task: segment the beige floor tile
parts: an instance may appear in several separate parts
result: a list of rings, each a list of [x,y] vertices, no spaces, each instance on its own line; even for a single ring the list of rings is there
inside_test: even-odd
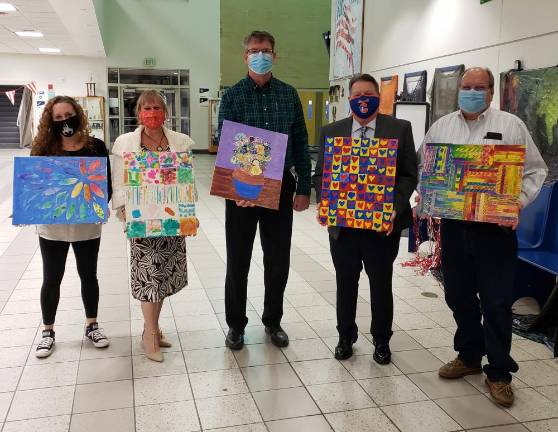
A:
[[[190,350],[210,348],[225,347],[225,336],[222,330],[218,329],[216,330],[209,330],[193,332],[184,332],[179,334],[181,345],[183,350]]]
[[[390,341],[390,348],[392,352],[412,350],[421,349],[422,347],[417,341],[410,336],[404,331],[395,331]]]
[[[237,362],[240,367],[256,366],[261,365],[283,363],[287,362],[287,359],[280,348],[278,348],[271,344],[258,344],[256,345],[246,345],[240,350],[233,353],[236,358]]]
[[[87,360],[82,360],[79,365],[77,380],[77,384],[83,384],[97,382],[102,382],[120,380],[127,380],[132,378],[132,364],[131,357],[114,357],[114,358]]]
[[[404,373],[417,373],[433,371],[437,371],[443,364],[442,362],[427,350],[411,350],[409,351],[396,352],[392,354],[392,362]]]
[[[70,415],[63,415],[65,416],[48,417],[35,419],[15,421],[6,423],[3,430],[5,432],[35,432],[39,431],[60,432],[67,432],[70,425]]]
[[[172,375],[151,377],[136,379],[134,381],[134,388],[135,402],[136,406],[152,404],[160,404],[170,402],[175,402],[185,400],[190,400],[193,398],[187,373],[179,375]]]
[[[107,431],[130,432],[135,432],[134,410],[131,408],[80,414],[73,414],[71,421],[70,432],[92,432]]]
[[[546,419],[558,417],[558,405],[540,394],[533,389],[529,388],[515,390],[515,402],[513,406],[507,410],[511,415],[520,421],[523,422]]]
[[[20,390],[24,390],[60,386],[75,385],[77,377],[78,367],[78,362],[66,362],[64,363],[54,363],[50,364],[26,366],[21,377],[18,388]]]
[[[542,394],[549,399],[555,403],[558,403],[558,385],[554,385],[550,386],[536,387],[535,390]]]
[[[196,404],[203,429],[213,429],[262,422],[262,419],[251,395],[249,394],[236,395],[198,400]]]
[[[15,367],[11,368],[0,368],[0,393],[7,392],[11,392],[15,391],[19,381],[21,375],[23,371],[23,367]]]
[[[320,414],[319,410],[305,388],[301,387],[257,392],[253,394],[256,403],[264,420],[266,421]]]
[[[186,373],[186,368],[183,352],[167,352],[163,354],[165,360],[161,363],[150,360],[144,355],[133,356],[133,370],[134,378],[142,378],[154,376],[171,375],[178,375]]]
[[[74,398],[73,409],[73,413],[82,413],[89,412],[110,410],[133,407],[134,403],[133,392],[133,384],[131,380],[86,384],[76,386]]]
[[[473,395],[479,395],[479,390],[464,380],[449,380],[440,378],[437,372],[427,372],[423,373],[407,375],[430,399],[435,399]]]
[[[283,349],[285,355],[289,361],[294,362],[296,361],[313,360],[328,358],[332,358],[332,353],[327,346],[319,339],[308,339],[306,340],[299,340],[291,341],[288,347]]]
[[[227,369],[238,368],[238,365],[232,351],[227,348],[214,348],[210,349],[184,351],[184,355],[186,362],[188,373],[202,372],[205,371]]]
[[[292,365],[298,375],[305,385],[310,385],[346,381],[351,381],[354,379],[351,375],[340,362],[334,359],[323,359],[319,360],[313,360],[298,362],[294,362]]]
[[[385,365],[380,365],[376,363],[371,355],[364,355],[362,356],[354,356],[342,362],[342,363],[348,370],[355,379],[363,379],[397,375],[401,375],[403,373],[392,363]]]
[[[71,412],[74,393],[74,386],[66,386],[64,387],[58,387],[28,390],[18,391],[14,397],[7,418],[8,421],[20,420],[43,417],[45,412],[53,416],[70,414]]]
[[[367,409],[328,414],[325,415],[330,424],[332,425],[335,432],[351,432],[364,431],[387,432],[398,432],[398,430],[384,413],[379,408],[367,408]]]
[[[0,348],[0,368],[9,368],[21,366],[25,365],[31,346],[20,346],[18,347],[14,347]]]
[[[558,430],[558,419],[551,419],[547,420],[543,420],[534,422],[530,422],[525,425],[529,431],[534,432],[553,432]]]
[[[407,333],[424,347],[427,348],[432,348],[446,346],[453,346],[453,333],[451,333],[445,329],[441,328],[435,328],[433,329],[408,330]]]
[[[475,428],[493,426],[515,423],[517,421],[504,410],[492,402],[483,395],[477,395],[473,396],[464,396],[437,400],[436,403],[464,428]]]
[[[509,424],[509,425],[489,427],[485,428],[475,429],[467,432],[528,432],[527,428],[520,424]]]
[[[380,406],[422,401],[428,399],[426,395],[411,381],[404,375],[393,376],[376,378],[359,381],[364,390],[368,393],[375,403]]]
[[[231,395],[245,393],[249,392],[243,376],[239,369],[227,369],[229,370],[210,371],[190,374],[189,376],[194,397],[195,399]]]
[[[383,410],[388,416],[402,432],[443,432],[456,431],[462,428],[453,420],[439,407],[430,401],[419,402],[399,405],[395,405],[384,407]]]
[[[200,428],[195,406],[193,401],[181,401],[162,404],[140,406],[135,409],[136,417],[136,432],[158,432],[162,430],[169,432],[181,432],[198,431]]]
[[[303,417],[281,420],[266,422],[269,432],[290,432],[294,431],[315,432],[331,432],[332,430],[325,418],[320,415],[314,416]]]
[[[59,342],[57,337],[54,350],[50,356],[46,358],[39,358],[35,357],[36,347],[34,344],[29,353],[27,365],[41,365],[53,363],[70,362],[76,362],[80,360],[80,356],[82,345],[82,340],[77,340],[66,342]]]
[[[542,360],[536,360],[534,361],[518,362],[519,366],[519,370],[516,374],[517,377],[530,386],[541,386],[558,384],[558,370],[550,366]]]
[[[0,422],[3,422],[10,408],[10,405],[12,401],[14,393],[12,392],[6,392],[4,393],[0,393]]]
[[[290,364],[275,364],[273,365],[266,365],[243,368],[242,371],[248,386],[252,392],[302,386],[302,383],[295,372],[293,370]]]
[[[342,382],[314,385],[308,386],[307,389],[318,406],[323,413],[328,413],[353,410],[368,408],[377,406],[356,381],[349,381],[347,382]]]

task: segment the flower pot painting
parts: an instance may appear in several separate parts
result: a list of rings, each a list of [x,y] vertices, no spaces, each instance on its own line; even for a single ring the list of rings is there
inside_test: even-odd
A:
[[[211,194],[233,200],[249,200],[258,206],[274,209],[278,209],[288,136],[287,135],[224,120],[211,190]]]

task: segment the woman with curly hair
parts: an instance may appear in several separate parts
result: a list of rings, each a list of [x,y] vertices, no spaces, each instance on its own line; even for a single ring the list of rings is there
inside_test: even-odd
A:
[[[41,306],[44,328],[41,339],[35,351],[36,356],[40,358],[48,357],[54,350],[55,340],[54,323],[60,296],[60,287],[65,270],[67,256],[70,245],[72,246],[81,283],[81,292],[86,318],[85,335],[97,349],[109,346],[108,338],[99,330],[97,319],[99,296],[99,286],[97,278],[97,262],[102,226],[98,224],[52,225],[38,225],[37,229],[43,265],[43,282],[41,290]],[[104,142],[89,135],[88,121],[82,108],[73,98],[65,96],[57,96],[46,104],[31,151],[31,156],[52,156],[107,157],[108,200],[112,193],[108,153]]]
[[[132,296],[141,302],[141,307],[144,319],[144,330],[142,337],[145,356],[152,361],[163,362],[163,357],[159,347],[170,347],[171,343],[165,338],[159,327],[159,318],[165,298],[177,293],[188,284],[186,245],[184,237],[130,238],[131,266],[131,286]],[[159,152],[183,152],[188,150],[195,144],[189,136],[169,129],[164,126],[168,111],[166,103],[161,93],[156,90],[146,90],[139,96],[136,106],[136,113],[140,125],[135,131],[121,135],[116,139],[113,149],[115,174],[113,178],[114,197],[112,206],[120,220],[125,221],[126,186],[124,184],[124,170],[123,153],[128,152],[140,152],[144,151]],[[193,236],[197,227],[191,226]],[[198,224],[196,219],[192,224]]]

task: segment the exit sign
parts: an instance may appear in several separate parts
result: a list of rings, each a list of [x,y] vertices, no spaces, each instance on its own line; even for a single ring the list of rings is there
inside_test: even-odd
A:
[[[147,67],[154,67],[156,64],[156,59],[153,57],[146,57],[148,58],[144,58],[143,65]]]

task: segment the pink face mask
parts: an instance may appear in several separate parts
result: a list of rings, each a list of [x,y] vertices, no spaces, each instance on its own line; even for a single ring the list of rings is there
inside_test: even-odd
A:
[[[156,129],[161,127],[164,123],[165,119],[165,115],[164,111],[160,110],[150,110],[148,111],[141,111],[139,115],[139,119],[144,126],[150,129]]]

